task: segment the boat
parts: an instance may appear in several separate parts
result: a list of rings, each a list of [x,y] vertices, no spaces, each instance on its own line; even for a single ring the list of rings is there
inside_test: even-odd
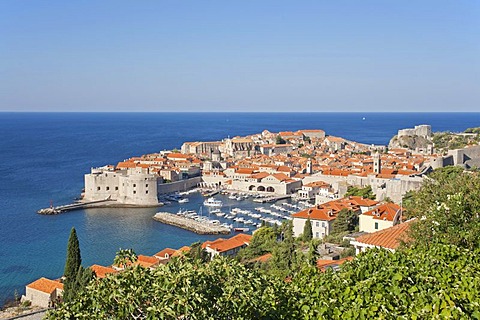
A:
[[[189,201],[189,199],[187,198],[181,198],[183,199],[179,199],[178,202],[179,203],[188,203]]]
[[[223,202],[212,197],[211,197],[204,201],[204,206],[217,207],[221,207],[223,206]]]
[[[235,226],[234,231],[239,232],[248,232],[249,230],[249,228],[245,227],[236,227]]]

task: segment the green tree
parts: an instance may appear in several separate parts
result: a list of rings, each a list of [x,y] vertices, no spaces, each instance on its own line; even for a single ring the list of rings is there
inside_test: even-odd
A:
[[[310,219],[308,218],[305,223],[303,233],[303,239],[306,243],[307,242],[311,241],[313,237],[313,233],[312,226]]]
[[[363,188],[360,188],[352,186],[350,186],[347,188],[347,192],[345,195],[346,197],[351,196],[358,196],[360,197],[374,200],[376,197],[372,190],[371,186],[369,185]]]
[[[271,253],[276,244],[276,235],[273,228],[269,227],[261,227],[254,233],[251,239],[250,244],[239,252],[238,256],[241,261],[245,261],[263,255],[267,253]]]
[[[211,258],[210,254],[204,249],[202,247],[202,243],[200,242],[196,242],[190,245],[191,249],[191,250],[185,254],[188,257],[195,260],[197,259],[203,262],[208,262]]]
[[[480,247],[480,177],[478,173],[466,172],[459,168],[449,167],[434,171],[424,183],[420,190],[413,195],[413,199],[408,208],[411,216],[418,217],[419,221],[411,227],[411,236],[416,244],[429,245],[436,242],[450,244],[470,249]]]
[[[79,241],[74,227],[72,227],[68,241],[67,248],[67,254],[65,267],[64,272],[64,276],[67,281],[75,279],[79,268],[81,265],[81,254],[80,250]]]
[[[276,138],[276,144],[286,144],[286,141],[279,135],[277,135]]]
[[[137,256],[133,249],[120,249],[119,252],[118,250],[114,259],[114,264],[122,268],[125,268],[130,265],[137,261]]]
[[[354,231],[356,227],[358,224],[358,217],[356,213],[350,210],[346,209],[342,209],[337,215],[335,220],[332,223],[332,233],[338,234],[336,233],[338,233]]]

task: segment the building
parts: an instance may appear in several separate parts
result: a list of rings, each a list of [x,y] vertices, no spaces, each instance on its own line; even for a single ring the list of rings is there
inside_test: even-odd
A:
[[[48,279],[42,277],[26,286],[26,292],[24,296],[22,296],[22,301],[30,301],[32,305],[41,307],[46,308],[51,307],[55,303],[60,300],[63,294],[63,284],[58,281]]]
[[[118,271],[110,267],[100,266],[102,265],[93,264],[90,268],[95,274],[97,278],[104,278],[109,274],[113,274],[118,272]]]
[[[369,234],[362,235],[354,240],[350,240],[350,244],[354,246],[356,250],[356,254],[363,252],[368,248],[381,248],[389,250],[393,252],[398,248],[403,241],[408,241],[408,232],[410,227],[412,223],[416,219],[412,219],[401,224],[398,224],[392,227]]]
[[[206,250],[206,252],[210,254],[213,260],[213,258],[218,255],[221,256],[235,256],[239,250],[249,245],[251,240],[252,236],[247,234],[240,234],[228,239],[219,238],[213,241],[207,241],[202,244],[202,248]]]
[[[99,168],[92,168],[91,173],[85,175],[85,186],[84,201],[93,201],[109,199],[122,204],[133,205],[158,205],[157,186],[159,176],[150,172],[148,168],[132,168],[116,170],[110,167],[103,167]]]
[[[359,232],[368,232],[370,233],[389,228],[399,223],[402,215],[402,208],[398,205],[394,203],[385,203],[363,213],[359,217]]]
[[[291,215],[293,219],[293,231],[295,238],[303,234],[305,223],[309,218],[312,225],[312,233],[314,238],[321,239],[328,235],[332,232],[333,221],[336,219],[337,215],[341,210],[346,209],[354,212],[359,215],[363,212],[366,212],[378,204],[378,202],[376,201],[355,196],[352,196],[344,198],[330,201],[298,212]]]
[[[166,261],[170,260],[171,257],[175,252],[177,250],[169,248],[166,248],[162,250],[155,254],[154,253],[154,257],[155,257],[161,261]]]
[[[317,195],[321,195],[324,197],[328,197],[331,192],[331,189],[329,184],[325,182],[321,181],[315,181],[317,182],[312,182],[302,186],[302,189],[297,192],[298,198],[301,199],[307,200],[315,198]]]

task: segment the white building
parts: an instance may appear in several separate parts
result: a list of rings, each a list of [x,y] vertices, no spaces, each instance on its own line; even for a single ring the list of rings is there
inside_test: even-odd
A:
[[[402,209],[399,205],[392,203],[385,203],[363,213],[359,217],[359,232],[366,232],[370,233],[389,228],[399,223],[402,213]]]
[[[32,305],[41,307],[46,308],[51,307],[53,303],[57,303],[61,298],[63,294],[63,284],[58,281],[56,281],[45,278],[42,277],[26,286],[26,292],[24,296],[22,296],[22,301],[30,301]]]

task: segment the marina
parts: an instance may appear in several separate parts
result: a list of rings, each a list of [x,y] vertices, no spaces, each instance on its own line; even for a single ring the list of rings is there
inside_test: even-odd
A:
[[[213,197],[205,199],[200,191],[195,189],[176,195],[175,194],[166,196],[171,199],[181,196],[189,202],[172,202],[164,206],[165,212],[172,216],[182,217],[179,219],[172,219],[168,221],[164,219],[155,219],[155,220],[172,225],[194,232],[196,229],[209,228],[212,224],[222,226],[230,232],[252,232],[264,224],[281,226],[283,222],[293,219],[289,216],[298,211],[313,205],[306,201],[302,201],[296,202],[289,197],[264,197],[263,195],[253,193],[249,194],[232,192],[219,192]],[[266,202],[256,203],[256,199],[267,199],[276,203]]]

